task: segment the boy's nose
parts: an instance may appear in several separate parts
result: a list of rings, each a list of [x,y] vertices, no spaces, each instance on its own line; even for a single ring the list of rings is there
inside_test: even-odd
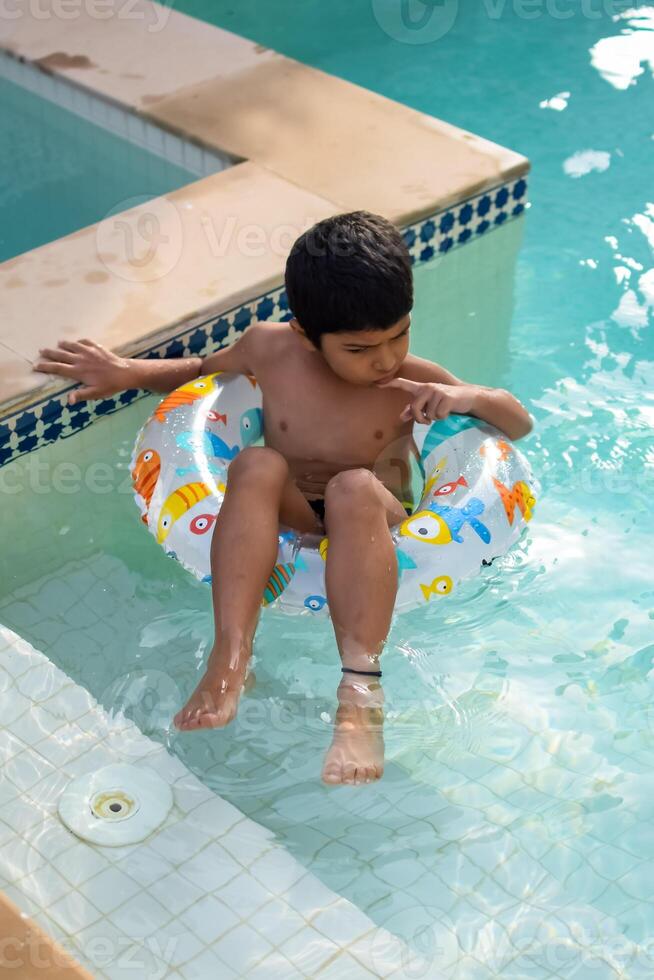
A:
[[[383,359],[379,358],[375,365],[375,369],[381,374],[387,374],[393,371],[395,366],[395,360],[391,355],[387,358]]]

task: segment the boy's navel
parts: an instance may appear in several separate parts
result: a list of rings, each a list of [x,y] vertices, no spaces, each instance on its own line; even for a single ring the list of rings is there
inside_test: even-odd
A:
[[[288,427],[288,425],[286,421],[281,419],[280,424],[280,429],[283,431],[287,431]]]
[[[373,436],[377,439],[382,439],[384,434],[382,430],[376,430]]]

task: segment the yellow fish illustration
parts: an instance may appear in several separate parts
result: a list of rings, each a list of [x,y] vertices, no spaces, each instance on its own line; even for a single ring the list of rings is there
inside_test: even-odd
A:
[[[197,503],[211,494],[211,490],[207,485],[201,482],[192,482],[181,487],[171,493],[163,505],[159,518],[157,530],[157,540],[160,545],[165,541],[174,523]]]
[[[443,457],[438,463],[430,478],[425,485],[423,492],[423,497],[426,497],[430,492],[445,468],[447,463],[447,457]]]
[[[432,595],[447,595],[452,591],[453,585],[452,579],[448,575],[444,575],[435,578],[430,585],[420,584],[425,600],[428,601]]]
[[[326,562],[327,558],[328,542],[328,538],[324,537],[321,541],[319,545],[319,553],[322,560]]]
[[[523,517],[526,522],[530,521],[533,515],[533,508],[536,503],[536,499],[531,489],[525,481],[517,481],[510,490],[502,482],[493,477],[493,482],[502,500],[506,513],[509,524],[513,524],[514,516],[516,507],[519,509]]]
[[[400,535],[408,537],[434,545],[444,545],[452,541],[452,536],[450,528],[443,518],[430,510],[422,510],[403,521],[399,529]]]

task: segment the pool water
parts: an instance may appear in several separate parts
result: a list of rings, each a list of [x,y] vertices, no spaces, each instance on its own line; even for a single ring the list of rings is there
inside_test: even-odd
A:
[[[536,418],[535,432],[521,444],[544,485],[534,518],[519,547],[457,592],[394,621],[384,657],[387,765],[383,781],[371,787],[327,789],[318,782],[321,759],[329,743],[339,669],[329,623],[265,612],[255,645],[257,684],[228,730],[181,736],[168,731],[170,716],[196,683],[211,636],[210,597],[139,528],[126,470],[134,434],[153,401],[140,403],[3,471],[0,620],[20,633],[109,706],[122,708],[218,792],[268,828],[313,872],[410,945],[406,976],[471,978],[644,977],[654,976],[654,772],[652,524],[654,385],[651,309],[654,302],[651,114],[654,7],[620,18],[583,16],[581,2],[569,19],[519,16],[520,7],[463,3],[451,31],[424,46],[394,39],[377,23],[393,4],[307,1],[300,10],[288,0],[233,5],[213,0],[210,16],[222,25],[527,153],[534,165],[530,209],[517,262],[512,317],[476,289],[481,246],[511,262],[524,227],[520,220],[417,271],[414,350],[450,366],[468,380],[507,387],[523,399]],[[465,359],[451,326],[465,309]],[[179,6],[209,20],[199,1]]]
[[[195,178],[187,171],[0,77],[0,262],[99,221],[111,213],[117,213],[187,184]]]

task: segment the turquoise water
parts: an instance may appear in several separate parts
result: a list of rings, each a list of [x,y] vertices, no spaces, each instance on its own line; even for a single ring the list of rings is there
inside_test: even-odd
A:
[[[652,352],[652,75],[648,66],[627,85],[606,66],[607,52],[626,44],[644,57],[654,39],[637,20],[583,17],[579,3],[572,19],[520,18],[508,3],[496,21],[482,4],[461,4],[451,32],[425,46],[405,44],[384,33],[373,14],[393,5],[309,2],[229,5],[219,0],[210,8],[220,24],[523,151],[532,159],[531,208],[527,218],[418,271],[414,350],[444,362],[470,380],[510,387],[536,416],[536,431],[522,443],[544,486],[534,520],[519,547],[456,594],[394,622],[385,657],[387,769],[380,785],[327,790],[317,779],[329,738],[339,668],[328,624],[265,613],[255,646],[257,684],[227,731],[168,737],[169,716],[194,685],[212,633],[208,593],[165,558],[139,526],[125,471],[134,433],[151,406],[145,401],[23,461],[5,475],[4,493],[20,480],[24,489],[3,498],[0,620],[20,632],[108,705],[123,706],[151,736],[161,739],[212,787],[276,834],[301,862],[409,944],[406,977],[607,978],[654,976],[654,778],[652,508]],[[492,263],[511,263],[518,251],[513,286],[495,282]],[[540,105],[558,95],[560,109]]]
[[[189,183],[195,177],[185,170],[144,150],[0,77],[0,262],[101,220],[111,212],[118,212]]]

